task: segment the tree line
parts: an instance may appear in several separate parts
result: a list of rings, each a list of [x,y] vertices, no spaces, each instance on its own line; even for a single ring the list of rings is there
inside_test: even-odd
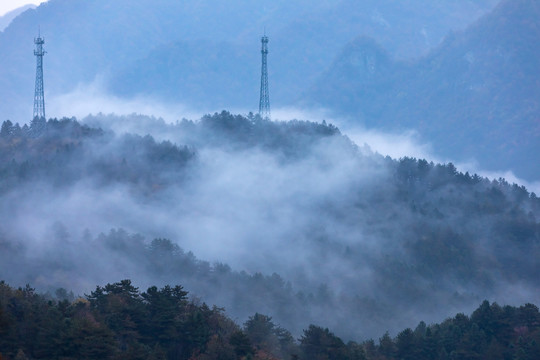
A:
[[[125,359],[248,360],[288,359],[309,360],[395,360],[401,359],[430,360],[465,359],[516,360],[532,360],[540,358],[540,314],[537,305],[527,304],[519,307],[503,306],[485,301],[469,316],[461,313],[438,324],[419,323],[415,329],[408,328],[391,337],[388,332],[376,341],[371,339],[362,342],[344,341],[329,330],[312,324],[307,327],[297,339],[287,330],[274,323],[271,317],[256,312],[241,326],[227,316],[223,308],[208,305],[197,300],[188,298],[188,292],[181,286],[150,287],[142,292],[127,279],[100,287],[82,297],[67,300],[65,290],[61,289],[55,295],[39,294],[28,285],[23,288],[14,288],[0,281],[0,359]]]

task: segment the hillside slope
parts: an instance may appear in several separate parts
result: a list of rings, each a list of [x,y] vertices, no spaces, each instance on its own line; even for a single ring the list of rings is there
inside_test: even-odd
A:
[[[102,123],[104,131],[81,125],[71,120],[49,121],[41,132],[4,123],[0,132],[1,217],[8,220],[0,228],[0,273],[12,284],[33,283],[41,289],[69,288],[82,293],[112,277],[136,279],[141,286],[180,282],[205,301],[225,306],[230,315],[243,320],[256,311],[264,312],[298,335],[307,322],[316,322],[347,338],[370,337],[416,324],[419,319],[436,322],[457,311],[470,311],[483,299],[510,304],[539,301],[540,199],[522,187],[458,172],[452,164],[434,164],[410,158],[391,160],[354,145],[332,125],[298,121],[270,122],[224,112],[170,125],[150,118],[102,116],[86,119],[87,123]],[[111,133],[105,126],[124,121],[131,123],[144,121],[155,137],[166,133],[170,141],[156,141],[153,137]]]
[[[534,0],[504,1],[491,13],[465,31],[452,34],[436,49],[423,59],[410,63],[396,61],[372,44],[360,39],[350,44],[335,61],[333,66],[305,96],[308,103],[329,108],[367,126],[393,130],[416,129],[424,140],[431,143],[438,156],[451,158],[457,161],[477,160],[482,168],[492,170],[508,169],[529,180],[540,179],[540,166],[534,157],[540,149],[540,47],[532,45],[540,43],[540,27],[537,20],[540,16],[540,5]]]

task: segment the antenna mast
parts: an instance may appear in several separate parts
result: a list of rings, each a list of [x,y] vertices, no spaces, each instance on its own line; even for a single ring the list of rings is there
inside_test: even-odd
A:
[[[270,120],[270,104],[269,99],[268,76],[267,68],[268,42],[268,38],[265,34],[261,39],[261,45],[262,43],[261,52],[262,56],[261,77],[260,97],[259,108],[259,115],[264,119]]]
[[[33,39],[37,49],[33,50],[37,60],[36,69],[35,92],[34,100],[33,117],[34,120],[41,119],[46,120],[45,109],[44,93],[43,76],[43,57],[46,53],[43,49],[44,40],[39,33],[37,38]]]

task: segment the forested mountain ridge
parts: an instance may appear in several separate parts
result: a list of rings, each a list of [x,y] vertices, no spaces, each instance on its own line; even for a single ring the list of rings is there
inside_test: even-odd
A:
[[[195,121],[185,120],[172,124],[141,116],[116,117],[100,115],[83,119],[83,124],[67,119],[38,123],[24,129],[5,121],[0,134],[2,152],[1,215],[11,220],[0,228],[0,272],[9,283],[33,283],[41,289],[69,288],[84,293],[96,283],[104,283],[112,276],[135,279],[144,286],[180,282],[205,301],[223,305],[231,316],[244,320],[255,311],[266,313],[297,335],[306,322],[316,322],[347,338],[367,337],[409,326],[421,319],[437,322],[454,312],[470,311],[484,298],[503,303],[537,302],[540,243],[540,200],[521,186],[459,172],[452,164],[435,164],[411,158],[392,160],[355,145],[333,125],[301,121],[274,122],[222,112]],[[155,137],[115,133],[109,128],[128,124],[145,129]]]
[[[332,66],[304,96],[307,103],[331,109],[339,114],[348,116],[351,122],[361,123],[365,126],[395,131],[414,128],[424,140],[433,144],[436,154],[460,162],[475,160],[483,167],[490,170],[507,169],[514,171],[518,176],[534,180],[540,172],[533,155],[539,152],[540,87],[539,82],[540,52],[535,44],[540,43],[540,28],[537,20],[540,16],[540,5],[534,0],[504,0],[491,12],[463,31],[452,33],[435,49],[423,58],[410,62],[397,61],[386,51],[372,41],[360,38],[345,47]]]
[[[65,114],[82,107],[98,113],[106,104],[138,112],[142,103],[173,108],[174,118],[187,109],[253,108],[258,92],[261,28],[270,36],[270,80],[274,116],[280,106],[291,105],[315,81],[299,111],[322,107],[378,131],[415,130],[447,159],[476,160],[489,170],[511,169],[521,176],[536,180],[538,145],[538,53],[540,5],[534,0],[503,0],[488,16],[440,41],[449,29],[464,28],[494,6],[497,0],[401,2],[378,0],[244,2],[149,0],[51,0],[20,15],[0,35],[0,121],[0,150],[0,279],[19,287],[29,283],[44,292],[65,288],[87,297],[72,302],[67,290],[57,290],[58,301],[41,297],[30,287],[17,290],[0,283],[0,340],[2,357],[69,357],[158,358],[285,358],[384,359],[401,358],[534,358],[538,351],[538,310],[540,282],[540,199],[526,187],[459,171],[456,166],[407,157],[392,160],[352,141],[331,123],[306,121],[269,121],[252,114],[238,115],[225,111],[173,123],[142,115],[90,115],[85,118],[38,120],[23,124],[28,112],[28,89],[33,89],[35,63],[31,45],[39,24],[46,39],[45,90],[48,111]],[[263,326],[268,337],[249,336],[249,326],[240,327],[225,316],[223,311],[200,303],[221,305],[236,322]],[[113,279],[132,279],[147,292],[141,292],[127,280],[92,289]],[[379,342],[346,343],[341,340],[375,338],[386,332]],[[90,338],[100,345],[84,354]],[[189,301],[183,288],[166,286],[181,283],[191,292]],[[38,347],[49,335],[57,341]],[[412,327],[422,319],[433,326]]]
[[[35,120],[30,126],[15,124],[8,120],[4,122],[0,131],[0,156],[2,179],[1,189],[5,192],[30,182],[45,181],[56,185],[72,185],[78,181],[92,179],[98,182],[108,183],[112,181],[134,183],[146,182],[146,187],[158,186],[164,181],[170,167],[183,167],[196,154],[186,147],[180,148],[168,142],[157,143],[151,136],[144,137],[126,134],[111,148],[114,135],[110,133],[106,134],[103,130],[80,125],[75,119],[52,119],[47,122]],[[146,166],[142,170],[139,166]]]
[[[443,360],[455,358],[502,359],[537,359],[540,354],[540,314],[537,306],[529,303],[519,307],[501,306],[484,301],[469,317],[461,313],[438,324],[419,323],[414,330],[408,328],[391,337],[387,331],[377,342],[373,340],[345,342],[327,329],[314,325],[304,328],[302,336],[296,340],[289,331],[274,323],[271,317],[258,313],[251,315],[241,327],[228,317],[224,311],[216,306],[210,307],[187,298],[188,292],[181,286],[150,287],[143,293],[128,280],[123,281],[98,287],[83,297],[73,300],[67,298],[65,289],[58,289],[55,296],[38,294],[30,286],[14,289],[2,281],[0,287],[0,358],[5,359],[147,359],[160,359],[225,360],[248,359],[357,360],[430,359]]]

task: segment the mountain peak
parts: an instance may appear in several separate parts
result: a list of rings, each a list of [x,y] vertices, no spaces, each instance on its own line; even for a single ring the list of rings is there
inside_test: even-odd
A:
[[[8,12],[2,16],[0,16],[0,31],[2,31],[18,16],[24,12],[29,9],[34,9],[37,7],[36,6],[32,4],[28,4],[26,5],[25,5],[15,9]]]

